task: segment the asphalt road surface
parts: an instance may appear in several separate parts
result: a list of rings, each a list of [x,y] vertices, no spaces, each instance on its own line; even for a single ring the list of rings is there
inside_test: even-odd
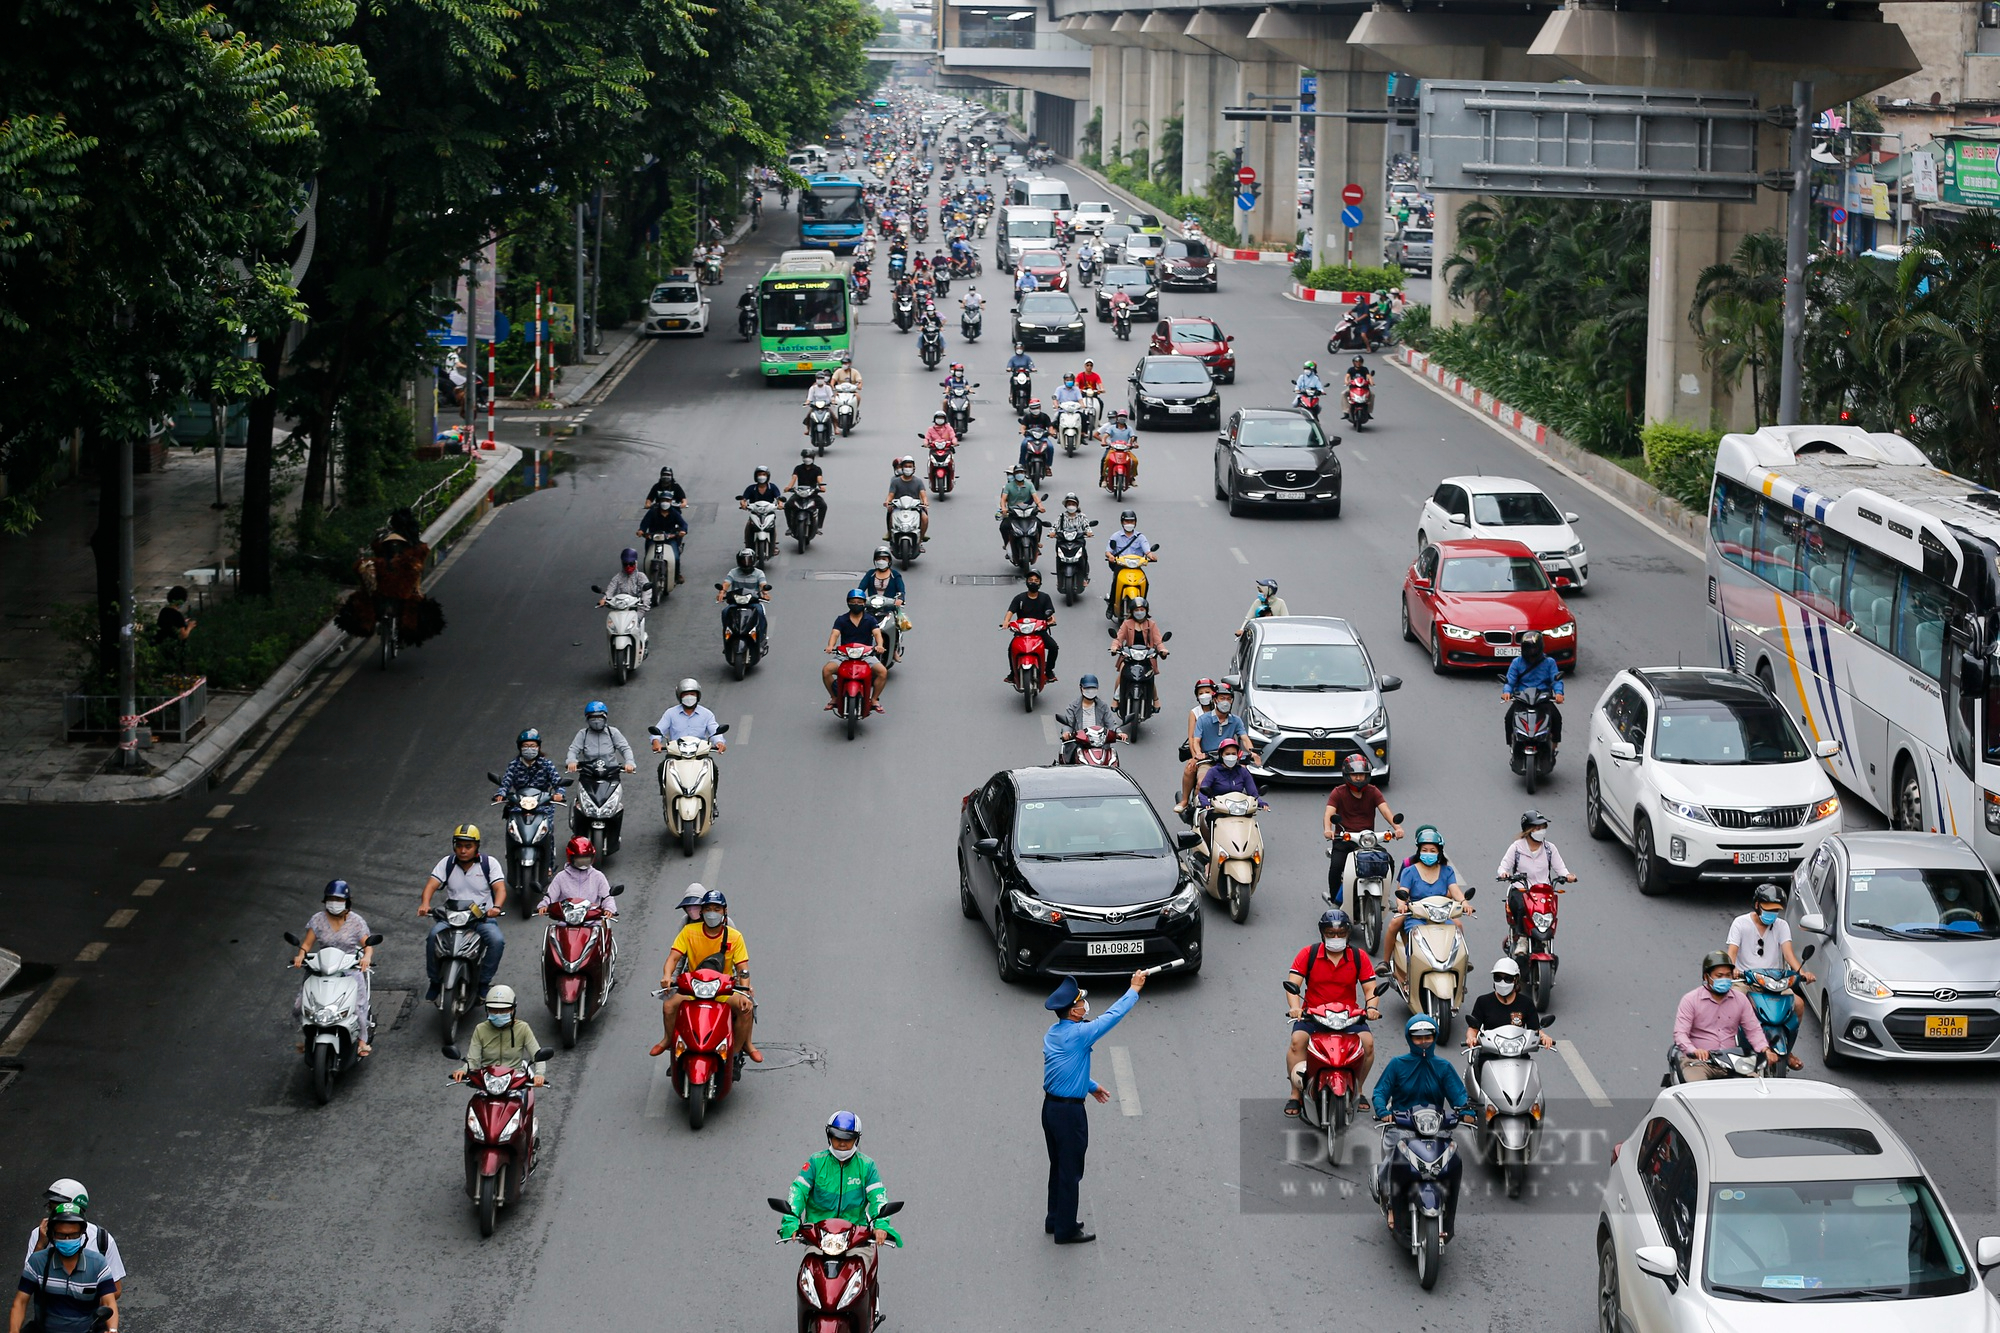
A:
[[[1038,1052],[1047,986],[1000,983],[987,928],[958,914],[953,856],[960,798],[997,768],[1048,761],[1056,710],[1105,644],[1095,601],[1061,615],[1062,683],[1030,718],[1002,682],[1004,577],[992,505],[1016,432],[1000,399],[1005,333],[950,350],[984,385],[956,496],[934,507],[932,545],[912,573],[909,655],[859,740],[844,741],[817,683],[826,629],[879,532],[889,458],[915,446],[938,392],[881,299],[863,309],[858,358],[867,378],[861,429],[829,453],[830,531],[802,557],[787,546],[774,562],[773,655],[742,684],[724,679],[711,586],[740,544],[734,495],[761,461],[783,476],[801,448],[800,387],[763,388],[754,351],[725,330],[734,296],[780,246],[789,216],[773,208],[717,293],[716,333],[647,348],[574,437],[556,441],[514,424],[511,439],[568,453],[554,486],[505,506],[437,585],[450,630],[385,673],[365,662],[284,733],[286,748],[197,798],[130,810],[4,810],[4,939],[73,983],[21,1051],[25,1065],[0,1094],[0,1215],[28,1228],[48,1179],[81,1177],[125,1249],[133,1329],[539,1330],[553,1327],[790,1328],[797,1251],[776,1248],[765,1196],[782,1193],[835,1107],[860,1113],[910,1246],[884,1259],[884,1306],[897,1329],[978,1330],[1077,1321],[1122,1328],[1280,1328],[1322,1310],[1355,1327],[1580,1330],[1593,1326],[1595,1198],[1603,1151],[1513,1203],[1477,1168],[1441,1282],[1426,1295],[1357,1190],[1365,1176],[1286,1145],[1281,979],[1321,908],[1320,787],[1279,788],[1266,818],[1267,870],[1248,925],[1210,913],[1201,975],[1158,980],[1096,1055],[1112,1104],[1096,1108],[1083,1211],[1097,1245],[1056,1249],[1044,1236]],[[1377,425],[1347,440],[1341,519],[1231,518],[1211,499],[1211,432],[1147,432],[1134,505],[1164,551],[1153,577],[1156,614],[1176,635],[1163,693],[1180,708],[1195,676],[1220,672],[1258,576],[1278,577],[1294,612],[1349,616],[1403,690],[1392,696],[1396,808],[1443,826],[1454,859],[1489,890],[1468,930],[1482,969],[1503,933],[1489,875],[1527,803],[1504,760],[1494,679],[1435,679],[1396,625],[1418,503],[1442,475],[1475,470],[1535,479],[1580,520],[1593,563],[1570,711],[1580,716],[1617,665],[1707,661],[1700,560],[1406,376],[1382,370]],[[559,752],[592,697],[639,740],[687,673],[732,730],[719,829],[689,860],[665,842],[643,762],[620,857],[622,983],[601,1021],[553,1063],[542,1104],[544,1165],[529,1195],[483,1243],[461,1188],[462,1091],[446,1086],[438,1015],[422,1005],[420,882],[461,820],[499,829],[482,774],[505,763],[519,727],[538,724]],[[1626,855],[1582,832],[1580,746],[1574,741],[1539,804],[1580,883],[1564,899],[1555,1026],[1567,1049],[1541,1061],[1555,1116],[1627,1132],[1656,1088],[1675,1002],[1742,903],[1740,892],[1706,888],[1642,902]],[[767,1060],[692,1134],[647,1048],[659,1030],[650,990],[693,879],[726,891],[750,946]],[[333,876],[351,880],[381,947],[377,1055],[314,1107],[294,1047],[287,945]],[[590,583],[608,577],[656,468],[671,463],[693,496],[687,582],[652,619],[653,655],[627,687],[614,687]],[[1993,1213],[1991,1113],[1977,1069],[1844,1075],[1892,1110],[1975,1235]],[[1169,295],[1167,314],[1213,314],[1236,338],[1243,369],[1224,406],[1282,404],[1302,358],[1320,359],[1331,311],[1281,300],[1282,268],[1233,264],[1218,295]],[[537,982],[540,929],[510,913],[502,978],[523,990],[523,1016],[552,1041]],[[1125,751],[1125,763],[1164,809],[1178,775],[1171,725]],[[1115,387],[1141,350],[1092,323],[1089,350]],[[1057,467],[1097,517],[1116,518],[1088,459]],[[1045,393],[1081,355],[1039,356]],[[1384,1046],[1395,1054],[1403,1009],[1389,1001]]]

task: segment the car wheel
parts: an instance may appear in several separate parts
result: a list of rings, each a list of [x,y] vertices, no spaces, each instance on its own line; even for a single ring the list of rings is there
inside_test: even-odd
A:
[[[1667,890],[1664,864],[1656,854],[1653,832],[1648,818],[1643,814],[1636,814],[1633,827],[1633,847],[1636,885],[1642,896],[1655,897],[1663,895]]]
[[[1219,454],[1216,460],[1217,469],[1212,476],[1212,483],[1216,500],[1228,500],[1227,488],[1221,478],[1227,475],[1221,456]]]
[[[1432,639],[1430,648],[1431,666],[1434,674],[1441,676],[1448,675],[1448,669],[1445,662],[1442,647],[1442,636],[1433,625],[1432,632]]]
[[[1610,837],[1610,830],[1603,817],[1602,798],[1599,775],[1595,763],[1589,762],[1586,769],[1585,806],[1586,832],[1595,840],[1603,841]]]
[[[1327,517],[1336,519],[1340,517],[1342,505],[1342,496],[1337,492],[1332,500],[1327,504],[1325,511]]]
[[[1399,607],[1402,638],[1408,642],[1419,642],[1410,621],[1407,599],[1402,597],[1399,601]]]
[[[1006,983],[1013,983],[1025,979],[1026,971],[1015,959],[1016,945],[1011,921],[1003,907],[997,908],[994,931],[997,966],[1000,979]]]
[[[1822,1003],[1819,1015],[1821,1029],[1820,1056],[1822,1065],[1830,1071],[1850,1067],[1854,1062],[1851,1057],[1838,1050],[1835,1044],[1830,999]]]
[[[1244,515],[1247,511],[1246,507],[1237,495],[1234,478],[1232,477],[1229,482],[1228,491],[1226,497],[1229,516],[1235,517]]]
[[[980,916],[979,908],[971,890],[968,868],[962,851],[958,855],[959,897],[962,915],[967,919],[978,920]]]
[[[1622,1333],[1621,1319],[1622,1313],[1616,1252],[1613,1239],[1608,1228],[1601,1232],[1598,1243],[1598,1333]]]

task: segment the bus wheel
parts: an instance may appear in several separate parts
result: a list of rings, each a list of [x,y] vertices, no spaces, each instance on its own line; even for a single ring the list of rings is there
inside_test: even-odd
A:
[[[1759,661],[1755,674],[1760,683],[1775,697],[1775,676],[1768,659]]]
[[[1892,826],[1899,831],[1923,831],[1925,827],[1923,795],[1914,765],[1904,755],[1897,764],[1892,813]]]

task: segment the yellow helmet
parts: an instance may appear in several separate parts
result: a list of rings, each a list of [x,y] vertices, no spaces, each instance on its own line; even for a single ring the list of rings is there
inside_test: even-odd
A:
[[[477,843],[482,842],[482,835],[477,825],[466,823],[456,827],[452,835],[453,841],[467,840]]]

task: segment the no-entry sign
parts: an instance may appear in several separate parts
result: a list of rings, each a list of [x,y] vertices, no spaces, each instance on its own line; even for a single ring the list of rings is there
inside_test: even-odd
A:
[[[1363,202],[1364,194],[1363,188],[1357,183],[1349,183],[1342,187],[1341,195],[1342,201],[1348,205],[1358,205]]]
[[[1253,185],[1256,181],[1258,175],[1253,168],[1247,165],[1239,168],[1236,173],[1236,179],[1239,185],[1246,187]]]

